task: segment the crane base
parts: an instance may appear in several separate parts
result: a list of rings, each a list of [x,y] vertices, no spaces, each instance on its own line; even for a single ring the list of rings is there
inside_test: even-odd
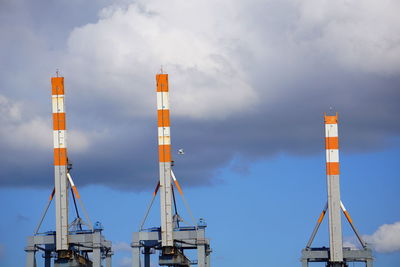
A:
[[[55,232],[52,231],[28,237],[28,243],[25,249],[27,254],[26,263],[26,267],[36,267],[36,253],[43,250],[44,264],[45,267],[102,267],[102,259],[105,258],[106,263],[106,267],[111,267],[111,259],[112,253],[110,241],[106,241],[100,231],[82,230],[84,231],[69,231],[68,239],[70,246],[70,250],[56,251]],[[81,255],[90,252],[92,261],[89,260]]]
[[[62,250],[57,253],[58,254],[57,259],[54,260],[54,266],[57,267],[92,267],[92,262],[81,255],[71,250]]]
[[[152,251],[158,250],[162,253],[159,258],[159,266],[182,266],[187,267],[195,265],[199,267],[210,267],[210,256],[211,252],[209,240],[205,238],[205,227],[179,227],[174,230],[174,240],[175,246],[167,249],[170,253],[163,253],[163,249],[161,245],[161,228],[152,228],[138,232],[133,233],[133,241],[131,245],[133,252],[133,267],[150,267],[150,255]],[[184,250],[197,250],[197,260],[191,262],[184,254]],[[144,254],[144,264],[143,266],[141,254]]]
[[[173,251],[173,253],[170,253],[166,254],[162,253],[159,258],[159,265],[162,266],[180,266],[189,267],[190,265],[190,261],[178,248],[174,248]]]
[[[329,248],[325,247],[321,248],[310,248],[302,250],[302,258],[301,256],[302,267],[308,267],[308,262],[326,262],[326,267],[347,267],[349,262],[364,262],[366,267],[373,267],[373,258],[371,249],[366,248],[364,249],[357,249],[343,248],[343,262],[331,262],[329,259]]]

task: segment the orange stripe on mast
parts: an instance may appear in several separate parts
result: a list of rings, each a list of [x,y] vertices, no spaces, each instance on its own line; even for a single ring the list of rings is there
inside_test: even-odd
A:
[[[168,74],[156,74],[157,88],[157,92],[167,92],[169,91],[168,82]]]
[[[325,112],[324,114],[325,124],[337,124],[338,122],[338,114],[336,111],[336,115],[332,116],[327,116]]]
[[[67,152],[66,148],[54,148],[54,165],[58,166],[62,166],[67,165]]]
[[[339,162],[327,162],[326,165],[326,174],[329,175],[339,175],[340,173],[340,171]]]
[[[158,127],[170,127],[170,113],[168,109],[157,110],[158,114]]]
[[[339,148],[339,144],[338,137],[326,137],[325,139],[326,149],[337,149]]]
[[[51,78],[52,88],[52,95],[64,95],[64,77],[53,77]]]
[[[65,113],[53,113],[53,130],[66,130],[66,117]]]
[[[170,145],[159,145],[159,161],[162,162],[171,162],[171,149]]]

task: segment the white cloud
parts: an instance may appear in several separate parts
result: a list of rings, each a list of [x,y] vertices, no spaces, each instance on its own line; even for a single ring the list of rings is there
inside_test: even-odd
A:
[[[89,137],[87,136],[91,135],[90,133],[86,133],[79,130],[70,130],[72,131],[68,131],[68,138],[69,142],[68,143],[68,147],[70,150],[78,153],[87,151],[90,145]]]
[[[48,114],[48,118],[43,118],[37,115],[31,115],[29,110],[30,108],[28,104],[12,100],[0,94],[0,121],[1,125],[0,132],[1,141],[5,147],[6,146],[16,149],[41,150],[50,150],[53,146],[52,142],[51,113]],[[89,141],[85,133],[79,130],[73,130],[68,132],[69,145],[77,152],[85,151],[89,146]]]
[[[303,44],[309,45],[318,52],[328,55],[332,59],[336,59],[338,63],[352,70],[361,70],[374,73],[390,75],[399,73],[400,67],[400,18],[397,13],[400,8],[400,3],[395,0],[391,0],[375,1],[371,0],[361,1],[351,1],[308,0],[299,2],[299,12],[300,16],[299,23],[296,28],[296,38],[303,41]]]
[[[398,251],[400,251],[400,221],[392,224],[385,224],[381,226],[371,235],[367,235],[363,236],[364,240],[370,245],[372,246],[372,248],[378,252],[387,253]]]
[[[154,105],[154,74],[162,66],[170,75],[171,99],[174,115],[208,119],[217,119],[254,109],[258,104],[273,105],[275,95],[280,93],[275,85],[292,76],[301,75],[308,63],[317,59],[335,63],[345,69],[388,75],[398,74],[400,69],[400,17],[396,12],[400,7],[397,0],[372,1],[318,1],[314,0],[277,2],[271,1],[266,2],[254,0],[245,3],[225,0],[204,1],[195,4],[191,2],[150,0],[140,1],[121,7],[113,5],[101,11],[97,22],[73,29],[69,37],[65,65],[66,71],[85,92],[115,102],[119,112],[136,116],[150,113]],[[266,80],[261,87],[256,87],[252,76],[257,69]],[[289,89],[296,93],[296,85]]]
[[[132,266],[132,258],[128,257],[123,257],[119,262],[119,266],[122,267],[128,267]]]
[[[221,15],[216,14],[213,3],[193,5],[174,0],[168,3],[161,1],[149,1],[130,5],[127,9],[113,7],[103,10],[101,18],[96,24],[90,24],[76,29],[71,33],[68,44],[69,49],[67,62],[70,72],[79,79],[85,89],[96,94],[121,103],[121,109],[134,115],[146,113],[154,106],[155,74],[161,66],[170,74],[170,84],[173,97],[171,103],[174,107],[174,114],[203,118],[220,118],[236,112],[248,109],[258,101],[255,90],[248,82],[245,73],[232,50],[236,42],[231,42],[237,36],[230,36],[229,31],[225,32],[225,36],[221,36]],[[223,23],[230,24],[229,30],[239,25],[229,18]],[[131,99],[141,99],[132,105]],[[219,1],[221,5],[226,1]]]
[[[119,267],[128,267],[132,266],[132,258],[130,257],[123,257],[119,262]],[[151,262],[150,265],[151,267],[155,267],[160,266],[155,262]],[[143,262],[142,263],[143,265]]]
[[[0,132],[1,141],[4,145],[19,149],[24,148],[44,149],[50,147],[51,147],[51,129],[46,121],[38,116],[30,117],[30,115],[24,104],[14,101],[0,94],[0,122],[2,125]]]
[[[6,96],[0,95],[0,119],[3,121],[11,121],[20,120],[21,118],[21,104],[10,101]]]
[[[351,250],[358,249],[360,248],[356,245],[355,244],[355,240],[345,240],[343,243],[343,247],[350,248]]]

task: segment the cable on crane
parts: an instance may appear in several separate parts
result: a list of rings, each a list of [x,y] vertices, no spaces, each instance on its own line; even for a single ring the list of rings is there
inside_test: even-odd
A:
[[[41,218],[34,233],[36,235],[38,232],[46,215],[53,198],[55,193],[55,188],[53,188],[53,190],[50,196],[47,204],[45,208]]]
[[[151,200],[147,208],[144,218],[142,220],[139,230],[141,231],[143,230],[143,226],[145,222],[146,221],[151,208],[153,204],[159,188],[160,186],[160,182],[158,181],[157,185],[153,193],[152,199]]]
[[[180,193],[186,209],[190,216],[194,226],[196,226],[196,221],[191,211],[190,207],[185,198],[182,190],[171,168],[171,175],[173,179],[176,186],[177,186],[178,190]]]
[[[173,198],[173,202],[174,206],[175,214],[177,216],[176,221],[177,219],[177,225],[179,228],[179,215],[177,209],[175,194],[172,184],[171,185],[172,194]]]
[[[76,215],[78,219],[81,219],[79,213],[75,197],[72,187],[70,188],[73,199],[75,211],[76,211]],[[82,226],[80,222],[78,223],[80,230],[82,230]]]
[[[81,199],[77,189],[69,172],[67,172],[67,177],[73,190],[75,194],[78,199],[79,203],[87,221],[88,225],[91,230],[93,230],[93,225],[90,219],[83,203]]]

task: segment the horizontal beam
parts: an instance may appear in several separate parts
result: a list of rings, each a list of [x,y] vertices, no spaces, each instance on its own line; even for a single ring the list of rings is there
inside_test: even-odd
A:
[[[370,249],[365,249],[357,250],[345,248],[343,250],[343,260],[346,262],[366,262],[367,260],[371,260],[373,259],[372,252]],[[306,260],[310,262],[325,262],[329,261],[329,248],[312,248],[310,249],[303,249],[302,252],[302,260]]]
[[[100,232],[94,232],[92,233],[70,234],[68,237],[69,243],[78,244],[82,246],[89,247],[87,248],[82,247],[82,250],[90,250],[94,247],[98,247],[111,248],[111,241],[104,240],[104,236],[101,235]],[[28,237],[28,247],[32,247],[36,245],[50,245],[55,244],[55,233],[47,235],[36,235]]]
[[[204,244],[209,245],[209,240],[205,238],[205,230],[203,229],[194,230],[174,231],[174,238],[175,242],[182,242],[182,248],[195,248],[199,244]],[[133,241],[132,246],[141,247],[144,245],[152,247],[155,246],[161,242],[161,231],[141,231],[133,233]],[[190,243],[185,245],[185,242]]]

